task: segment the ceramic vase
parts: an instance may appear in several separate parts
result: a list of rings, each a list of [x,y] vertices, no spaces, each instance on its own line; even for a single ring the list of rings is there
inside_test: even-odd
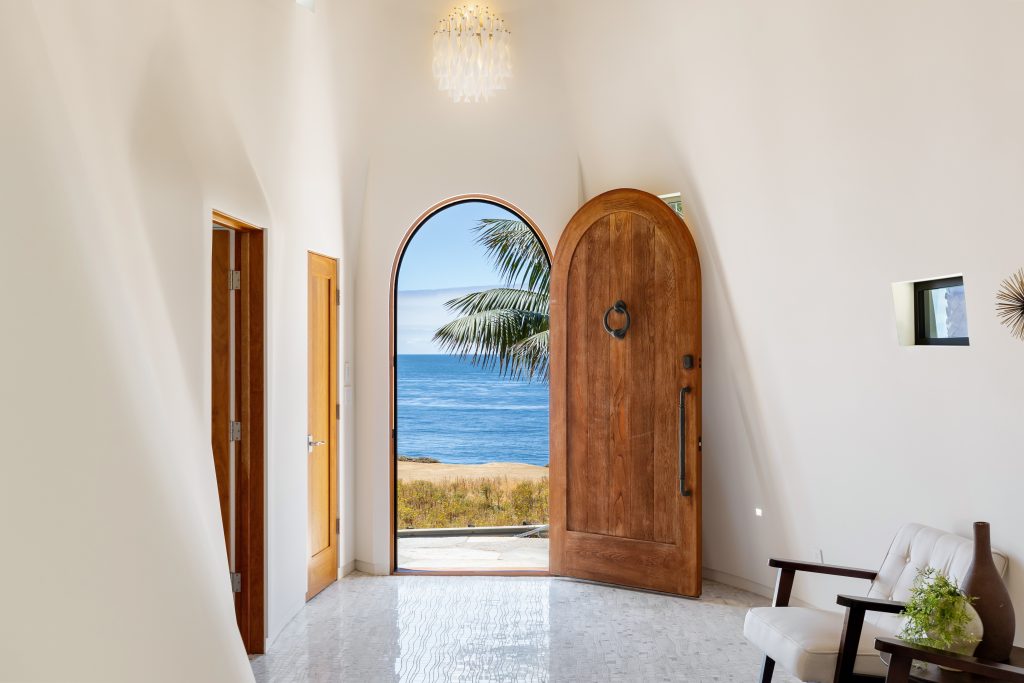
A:
[[[983,637],[974,653],[977,658],[997,662],[1005,662],[1009,657],[1013,645],[1015,630],[1015,616],[1008,590],[992,557],[989,523],[977,521],[974,525],[974,555],[972,564],[965,575],[961,587],[962,592],[976,599],[973,603],[983,625]]]
[[[976,653],[976,649],[983,638],[984,632],[984,626],[976,610],[970,605],[966,605],[966,610],[971,618],[970,622],[964,627],[968,638],[966,642],[958,643],[950,647],[950,651],[963,655],[971,656]],[[939,665],[940,668],[952,671],[960,671],[956,668]]]

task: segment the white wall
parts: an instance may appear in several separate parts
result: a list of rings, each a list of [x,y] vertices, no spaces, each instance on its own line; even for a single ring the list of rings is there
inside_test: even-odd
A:
[[[347,178],[339,151],[351,146],[353,164],[360,158],[346,107],[335,105],[357,81],[336,61],[336,39],[348,36],[339,9],[312,14],[289,0],[155,0],[151,2],[49,0],[0,4],[0,205],[4,214],[0,260],[0,307],[4,311],[0,361],[0,531],[4,557],[0,571],[0,680],[119,680],[214,681],[251,680],[251,673],[235,626],[209,446],[209,217],[213,207],[267,228],[268,288],[268,636],[273,636],[303,604],[306,585],[306,250],[343,256],[342,220],[359,214],[343,200],[361,181]]]
[[[1024,472],[1024,347],[996,323],[993,298],[1000,279],[1024,264],[1024,208],[1018,198],[1024,178],[1024,83],[1017,72],[1024,61],[1024,5],[1006,1],[901,0],[886,3],[742,0],[632,3],[628,13],[611,1],[561,3],[567,34],[564,62],[577,72],[571,97],[587,197],[622,184],[662,191],[682,189],[689,224],[696,234],[705,273],[705,565],[764,586],[775,580],[765,563],[770,554],[812,559],[819,547],[829,562],[877,567],[895,530],[903,521],[916,520],[970,536],[972,520],[992,521],[994,542],[1012,554],[1009,584],[1020,615],[1024,615],[1024,544],[1017,501]],[[963,271],[967,288],[970,348],[901,348],[897,342],[890,283]],[[797,594],[820,605],[834,605],[835,584],[798,583]]]
[[[425,3],[374,2],[377,20],[370,30],[389,37],[363,60],[374,67],[372,127],[368,128],[370,165],[366,190],[356,281],[356,455],[356,567],[378,573],[388,572],[390,538],[389,437],[389,290],[393,263],[401,241],[420,213],[445,198],[468,193],[486,193],[509,200],[534,220],[552,245],[578,205],[577,161],[561,93],[564,82],[550,64],[557,64],[556,41],[534,1],[502,4],[503,15],[511,22],[518,39],[513,86],[486,104],[453,104],[434,84],[430,71],[431,27],[449,8],[445,2],[433,1]]]

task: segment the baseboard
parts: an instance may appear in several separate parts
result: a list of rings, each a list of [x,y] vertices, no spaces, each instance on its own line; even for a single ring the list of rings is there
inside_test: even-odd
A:
[[[339,567],[338,576],[339,579],[343,578],[354,571],[356,568],[356,564],[354,560],[352,560]]]
[[[774,594],[774,589],[750,580],[721,571],[705,567],[703,570],[703,577],[710,580],[743,590],[771,599]]]
[[[774,588],[737,576],[724,572],[705,567],[702,571],[705,579],[711,580],[761,596],[771,600],[774,596]],[[792,596],[789,601],[792,606],[811,607],[809,603]]]
[[[358,559],[354,561],[354,569],[365,574],[386,576],[391,574],[390,569],[387,565],[379,565]]]
[[[284,621],[282,626],[273,634],[268,635],[265,639],[265,653],[270,653],[271,649],[278,638],[290,623],[302,610],[305,606],[306,602],[301,602],[294,606],[290,611],[290,616]]]

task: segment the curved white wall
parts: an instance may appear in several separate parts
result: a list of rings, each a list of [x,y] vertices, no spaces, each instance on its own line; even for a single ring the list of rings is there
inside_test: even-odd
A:
[[[343,256],[342,193],[360,185],[342,174],[341,148],[358,167],[349,108],[335,104],[357,80],[333,58],[337,38],[359,38],[334,12],[312,14],[286,0],[164,0],[156,2],[49,0],[0,5],[0,208],[3,212],[0,300],[4,330],[0,360],[0,555],[0,680],[243,681],[253,678],[234,621],[209,444],[209,298],[210,210],[217,208],[267,228],[268,256],[268,635],[272,637],[303,604],[305,590],[306,250]]]
[[[765,563],[771,554],[812,559],[819,547],[830,562],[877,567],[898,524],[913,519],[968,535],[976,518],[992,521],[994,541],[1012,555],[1009,584],[1020,615],[1024,615],[1024,539],[1019,524],[1020,483],[1024,477],[1024,347],[996,322],[993,297],[1000,279],[1024,265],[1024,212],[1018,192],[1024,181],[1024,84],[1017,74],[1024,52],[1018,33],[1024,17],[1021,3],[905,0],[887,3],[729,0],[714,2],[633,2],[627,15],[615,2],[564,2],[564,19],[582,24],[566,43],[566,61],[584,74],[571,94],[587,196],[621,184],[680,189],[701,251],[705,277],[705,565],[763,586],[775,580]],[[897,343],[889,283],[963,271],[968,290],[970,348],[900,348]],[[836,583],[798,583],[800,597],[833,607]]]

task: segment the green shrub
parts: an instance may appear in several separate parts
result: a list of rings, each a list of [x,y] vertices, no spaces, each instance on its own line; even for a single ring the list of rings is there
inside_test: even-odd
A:
[[[435,482],[416,480],[397,482],[398,529],[435,528],[451,528],[475,526],[510,526],[526,524],[548,524],[548,478],[532,481],[522,481],[502,477],[479,479],[452,479]]]

